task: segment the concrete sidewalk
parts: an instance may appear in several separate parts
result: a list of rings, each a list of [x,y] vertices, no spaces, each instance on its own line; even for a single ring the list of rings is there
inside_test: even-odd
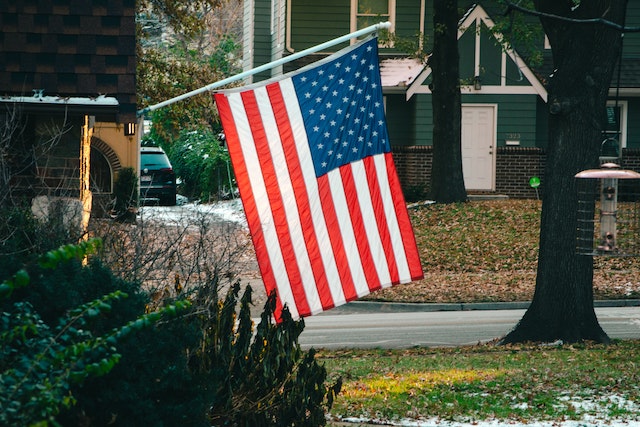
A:
[[[527,301],[519,302],[497,302],[475,303],[403,303],[368,301],[363,301],[353,301],[349,303],[332,309],[323,313],[330,314],[348,314],[378,312],[382,313],[401,312],[426,312],[449,311],[492,310],[527,309],[531,303]],[[640,307],[640,299],[622,299],[618,300],[602,300],[594,301],[594,307]]]

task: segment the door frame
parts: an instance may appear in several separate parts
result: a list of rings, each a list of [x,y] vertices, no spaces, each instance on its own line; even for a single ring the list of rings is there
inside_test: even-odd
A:
[[[470,188],[471,191],[496,191],[496,169],[497,147],[498,142],[497,139],[498,106],[498,103],[473,103],[467,102],[465,103],[461,103],[461,111],[466,107],[490,107],[493,111],[493,115],[492,138],[493,142],[491,150],[491,180],[489,189],[476,189]],[[461,134],[463,124],[461,120]]]

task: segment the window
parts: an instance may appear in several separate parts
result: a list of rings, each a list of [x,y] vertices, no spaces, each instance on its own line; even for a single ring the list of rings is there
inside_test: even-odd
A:
[[[387,21],[391,22],[392,26],[389,30],[390,32],[394,32],[395,20],[395,0],[351,0],[351,31],[355,31],[382,22]]]
[[[618,158],[621,154],[621,149],[626,147],[627,129],[627,101],[608,101],[606,109],[606,120],[603,132],[603,138],[601,150],[601,157],[606,158]]]

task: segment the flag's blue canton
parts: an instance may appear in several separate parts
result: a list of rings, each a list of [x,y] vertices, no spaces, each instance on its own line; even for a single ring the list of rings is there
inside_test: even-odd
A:
[[[368,42],[338,58],[296,75],[292,77],[302,113],[317,177],[343,165],[353,162],[368,156],[390,151],[388,136],[384,114],[384,108],[377,53],[377,38]]]

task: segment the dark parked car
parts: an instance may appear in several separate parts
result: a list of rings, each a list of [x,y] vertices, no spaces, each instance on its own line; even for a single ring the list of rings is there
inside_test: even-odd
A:
[[[170,162],[164,151],[159,147],[141,147],[140,190],[141,203],[146,204],[157,204],[169,206],[174,206],[176,203],[176,177]]]

